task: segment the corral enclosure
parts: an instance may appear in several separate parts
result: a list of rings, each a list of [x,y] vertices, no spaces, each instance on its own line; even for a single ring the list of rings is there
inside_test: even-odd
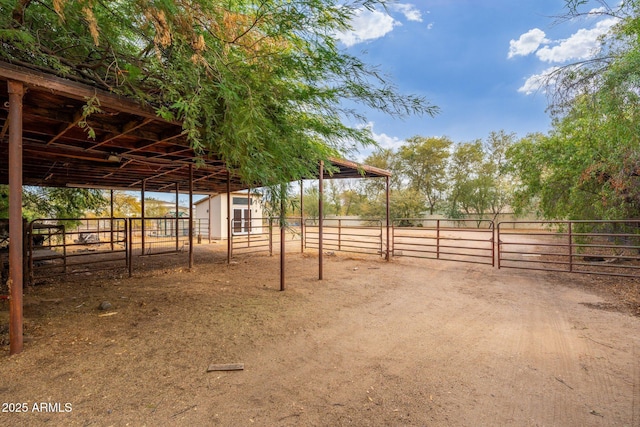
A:
[[[561,273],[493,268],[489,265],[403,257],[387,262],[379,256],[332,251],[325,256],[326,280],[317,280],[317,252],[309,248],[300,254],[299,241],[291,238],[287,260],[288,291],[278,292],[278,259],[264,252],[236,255],[228,266],[224,242],[195,246],[196,268],[190,273],[185,267],[187,253],[137,258],[133,277],[103,278],[100,272],[87,271],[61,280],[48,280],[29,289],[25,297],[25,351],[0,363],[2,402],[25,402],[30,409],[43,402],[70,404],[72,411],[52,413],[0,413],[2,424],[57,425],[171,424],[176,425],[575,425],[604,426],[638,425],[640,404],[639,319],[625,302],[624,293],[638,292],[638,281]],[[243,363],[243,371],[206,371],[210,365]],[[97,307],[106,300],[112,306],[104,311]],[[5,325],[7,313],[4,302],[0,314]]]

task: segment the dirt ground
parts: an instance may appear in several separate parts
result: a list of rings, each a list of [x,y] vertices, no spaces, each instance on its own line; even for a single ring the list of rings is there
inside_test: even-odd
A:
[[[563,274],[498,269],[483,265],[402,258],[388,263],[375,257],[339,255],[325,257],[324,281],[318,281],[318,257],[312,254],[289,254],[286,265],[287,291],[279,292],[279,258],[257,254],[240,256],[228,267],[221,245],[198,246],[195,271],[175,266],[186,263],[186,255],[144,259],[132,278],[107,279],[89,272],[63,282],[50,282],[31,288],[25,296],[25,350],[9,358],[7,341],[8,305],[0,302],[0,404],[0,425],[156,426],[162,425],[285,426],[640,426],[640,327],[638,282]],[[244,370],[206,372],[211,364],[244,363]],[[113,307],[102,311],[97,307],[105,300]]]

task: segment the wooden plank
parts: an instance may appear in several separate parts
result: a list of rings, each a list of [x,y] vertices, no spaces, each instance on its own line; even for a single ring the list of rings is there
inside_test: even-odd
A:
[[[244,364],[242,363],[234,363],[230,364],[212,364],[208,366],[207,372],[218,371],[232,371],[243,370],[244,368]]]

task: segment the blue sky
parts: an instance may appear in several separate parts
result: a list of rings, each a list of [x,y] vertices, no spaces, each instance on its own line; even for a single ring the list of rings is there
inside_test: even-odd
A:
[[[486,138],[491,131],[504,130],[522,137],[531,132],[548,132],[551,120],[546,111],[548,97],[535,78],[558,66],[590,57],[597,47],[596,38],[610,27],[614,21],[596,13],[590,17],[577,20],[558,20],[566,12],[564,0],[415,0],[394,3],[386,10],[362,11],[352,23],[353,31],[338,35],[343,48],[389,75],[402,93],[422,95],[442,110],[434,119],[427,116],[393,119],[376,112],[366,112],[375,138],[383,147],[398,147],[404,139],[415,135],[428,136],[448,136],[456,143]],[[593,11],[597,12],[600,2],[593,2]],[[364,149],[360,157],[364,157],[369,151]]]

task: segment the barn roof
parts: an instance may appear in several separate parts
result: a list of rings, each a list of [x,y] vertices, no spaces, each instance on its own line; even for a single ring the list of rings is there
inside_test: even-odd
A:
[[[189,166],[193,164],[193,192],[206,194],[226,192],[227,172],[226,164],[214,152],[195,153],[183,132],[181,123],[160,118],[153,109],[129,99],[80,83],[26,68],[0,62],[0,183],[8,184],[8,81],[17,81],[25,84],[26,92],[23,101],[23,185],[62,187],[78,187],[135,190],[140,189],[144,179],[146,191],[174,192],[177,184],[182,192],[189,188]],[[350,178],[391,176],[388,171],[339,159],[330,159],[337,171],[326,178]],[[99,101],[99,111],[84,117],[84,108],[90,99]],[[230,190],[235,191],[247,188],[238,176],[230,175]],[[87,127],[95,134],[90,137]]]

